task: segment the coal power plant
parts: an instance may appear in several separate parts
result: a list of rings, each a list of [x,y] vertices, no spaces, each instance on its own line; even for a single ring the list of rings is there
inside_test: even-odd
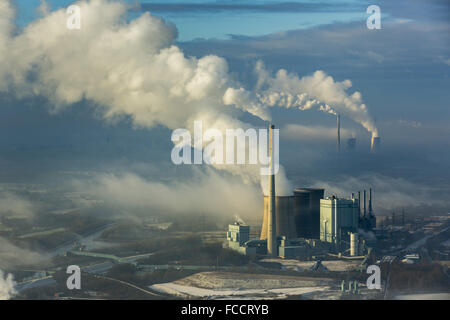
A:
[[[268,194],[263,196],[264,207],[261,231],[259,239],[249,240],[249,226],[238,223],[229,226],[227,237],[229,241],[229,247],[243,254],[260,254],[272,257],[291,258],[301,257],[306,258],[320,255],[338,253],[339,257],[344,253],[353,257],[370,252],[370,248],[374,246],[374,237],[367,237],[376,226],[376,220],[372,205],[372,188],[369,192],[368,211],[366,204],[366,190],[363,191],[363,210],[361,210],[361,192],[358,192],[357,198],[353,192],[350,198],[343,198],[333,195],[325,198],[325,189],[319,188],[296,188],[290,196],[278,196],[275,186],[275,177],[272,159],[272,143],[274,126],[272,124],[269,129],[269,154],[271,173],[269,177]],[[361,229],[365,234],[359,235]]]

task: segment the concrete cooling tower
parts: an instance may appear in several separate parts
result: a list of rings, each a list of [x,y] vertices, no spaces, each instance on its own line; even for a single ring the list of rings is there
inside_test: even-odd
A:
[[[295,225],[294,212],[294,196],[275,196],[276,218],[276,235],[279,236],[283,235],[289,238],[295,238],[297,237]],[[261,232],[260,239],[263,240],[267,239],[268,222],[269,210],[269,197],[264,195],[264,210],[263,223]]]
[[[323,199],[324,195],[324,189],[302,188],[297,188],[294,192],[294,217],[297,237],[319,239],[320,235],[320,199]]]

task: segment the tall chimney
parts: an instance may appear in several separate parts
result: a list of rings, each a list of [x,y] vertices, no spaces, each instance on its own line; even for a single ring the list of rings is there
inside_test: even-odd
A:
[[[378,137],[372,136],[371,141],[371,152],[376,152],[380,151],[380,137]]]
[[[369,192],[369,215],[371,216],[373,214],[372,209],[372,190],[370,187]]]
[[[361,193],[362,192],[358,191],[358,214],[360,218],[361,216],[361,200],[360,202],[361,198]]]
[[[273,150],[272,146],[273,140],[273,133],[274,125],[269,126],[269,150],[270,162],[269,191],[269,202],[268,219],[267,242],[267,252],[269,256],[277,257],[277,251],[276,224],[276,212],[275,197],[276,193],[275,186],[275,178],[273,164]]]
[[[364,190],[364,217],[366,217],[366,190]]]
[[[337,114],[337,151],[340,152],[340,116],[341,115]]]

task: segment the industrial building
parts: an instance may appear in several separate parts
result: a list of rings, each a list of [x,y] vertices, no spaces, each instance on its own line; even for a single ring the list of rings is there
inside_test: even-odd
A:
[[[320,220],[320,201],[324,196],[324,189],[306,188],[298,188],[294,190],[294,212],[297,237],[305,238],[318,239],[320,238],[319,222]]]
[[[350,234],[358,232],[359,214],[358,204],[356,199],[342,199],[332,196],[325,199],[320,199],[320,241],[331,243],[341,251],[346,243],[348,248],[350,242]]]
[[[250,227],[236,222],[234,224],[230,224],[227,234],[227,237],[229,248],[234,250],[242,254],[247,255],[254,255],[258,254],[263,255],[267,254],[267,244],[266,240],[250,240]]]
[[[297,238],[297,232],[295,224],[294,201],[294,196],[275,196],[275,222],[276,236],[284,235],[290,238]],[[264,196],[264,212],[263,221],[260,238],[262,240],[267,240],[267,234],[269,214],[269,196]]]
[[[372,192],[370,188],[369,213],[366,212],[366,193],[364,189],[364,215],[361,217],[361,195],[359,191],[357,199],[353,193],[350,199],[339,198],[335,196],[324,198],[325,189],[307,188],[299,188],[295,189],[292,196],[277,196],[275,188],[275,176],[273,172],[269,177],[269,193],[263,197],[264,207],[262,227],[259,240],[250,240],[250,227],[236,222],[230,225],[227,235],[229,247],[243,254],[266,254],[273,257],[292,258],[305,258],[333,252],[341,254],[348,252],[350,256],[357,256],[367,249],[367,243],[364,238],[359,236],[360,229],[370,232],[376,225],[376,219],[372,209]],[[270,166],[272,169],[272,138],[274,126],[271,124],[269,132],[269,152]],[[338,116],[338,131],[340,126]]]

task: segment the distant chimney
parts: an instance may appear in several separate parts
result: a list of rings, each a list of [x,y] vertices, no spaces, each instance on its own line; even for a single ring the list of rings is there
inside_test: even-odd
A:
[[[340,152],[340,116],[341,115],[337,114],[337,151]]]
[[[371,142],[371,152],[376,152],[380,151],[380,137],[372,137]]]
[[[276,222],[276,212],[275,197],[276,193],[275,186],[275,177],[273,167],[273,150],[272,146],[273,138],[273,133],[274,125],[269,126],[269,152],[270,162],[269,191],[269,202],[268,219],[267,242],[267,251],[268,255],[276,257],[278,255],[277,252]]]
[[[373,215],[372,206],[372,188],[370,188],[369,193],[369,214],[370,216]]]
[[[361,200],[360,202],[361,198],[361,193],[362,192],[358,191],[358,214],[360,218],[361,216]]]
[[[364,217],[366,217],[366,190],[364,190]]]

